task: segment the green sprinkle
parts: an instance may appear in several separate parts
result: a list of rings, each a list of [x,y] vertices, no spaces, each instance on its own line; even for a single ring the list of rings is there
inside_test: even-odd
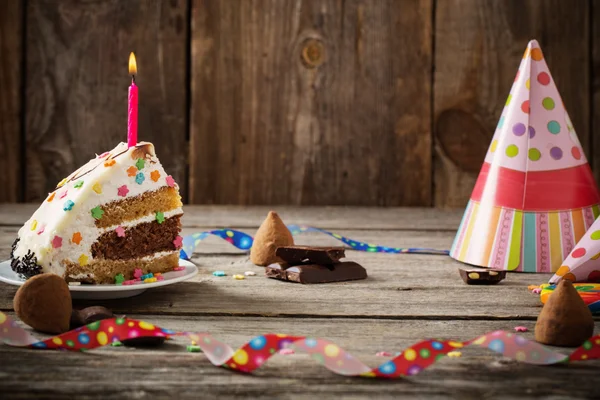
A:
[[[100,206],[95,206],[91,211],[91,216],[97,220],[101,219],[104,213],[104,212]]]
[[[164,217],[164,213],[159,211],[160,212],[156,212],[156,219],[159,224],[161,224],[163,223],[165,219]]]
[[[83,186],[84,182],[83,180],[81,180],[77,181],[74,185],[74,188],[81,188]]]
[[[122,342],[119,341],[115,341],[111,343],[111,346],[115,347],[119,347],[123,346]]]
[[[145,160],[140,158],[138,160],[137,158],[136,165],[135,163],[137,169],[140,170],[144,168],[145,164]]]
[[[188,345],[186,348],[187,351],[190,352],[202,352],[202,348],[201,350],[200,346],[194,345]]]
[[[120,274],[117,274],[114,279],[115,279],[115,284],[118,285],[122,285],[122,284],[125,280],[124,276],[121,272]]]

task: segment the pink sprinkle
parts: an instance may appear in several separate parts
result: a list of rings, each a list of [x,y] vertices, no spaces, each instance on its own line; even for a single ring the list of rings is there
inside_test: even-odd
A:
[[[164,277],[161,275],[157,276],[156,277],[157,281],[164,281]]]
[[[123,227],[119,226],[115,229],[115,231],[118,237],[125,237],[125,231]]]
[[[533,294],[540,294],[542,290],[541,288],[534,288],[532,291]]]
[[[98,158],[103,158],[107,157],[110,153],[111,152],[105,152],[100,155],[96,157]]]
[[[176,183],[175,182],[175,181],[170,174],[166,178],[166,182],[169,187],[174,187]]]
[[[141,280],[141,278],[135,278],[136,283],[137,282],[140,282]]]
[[[126,185],[122,185],[122,186],[118,188],[118,195],[122,197],[125,197],[129,191],[129,190]]]
[[[292,349],[288,348],[284,348],[284,349],[279,350],[279,354],[286,355],[296,354],[294,353],[296,352]]]
[[[385,357],[391,357],[392,355],[391,353],[384,351],[380,351],[382,352],[378,352],[377,351],[376,356]]]
[[[137,283],[137,281],[135,280],[127,280],[123,282],[122,285],[133,285]]]
[[[138,268],[137,267],[134,271],[133,276],[136,278],[141,278],[141,277],[143,274],[142,270]]]
[[[45,225],[42,225],[38,230],[36,233],[39,235],[40,235],[44,232],[45,228]]]
[[[175,271],[181,271],[185,270],[185,267],[176,267],[172,270]]]
[[[182,237],[178,235],[174,241],[173,240],[173,245],[174,243],[176,249],[178,249],[182,247],[182,242],[183,238]]]
[[[66,197],[68,191],[65,188],[64,192],[63,190],[59,196],[60,200],[61,199],[65,197]]]
[[[518,326],[513,329],[517,332],[527,332],[528,330],[528,328],[523,326]]]
[[[62,245],[62,238],[58,236],[55,236],[52,241],[52,244],[53,248],[60,248]]]

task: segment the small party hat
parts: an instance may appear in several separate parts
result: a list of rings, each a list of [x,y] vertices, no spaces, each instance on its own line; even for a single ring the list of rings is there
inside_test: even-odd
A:
[[[466,263],[496,269],[527,272],[555,272],[599,214],[600,195],[584,153],[538,43],[534,39],[528,44],[512,87],[450,253],[451,257]]]
[[[600,282],[600,219],[598,219],[588,230],[567,257],[550,280],[551,285],[557,283],[564,279],[574,282]]]

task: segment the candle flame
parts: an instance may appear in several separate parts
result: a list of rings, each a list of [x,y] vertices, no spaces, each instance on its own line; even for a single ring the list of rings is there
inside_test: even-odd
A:
[[[129,58],[129,74],[132,75],[136,75],[137,73],[137,65],[135,55],[133,52],[131,52]]]

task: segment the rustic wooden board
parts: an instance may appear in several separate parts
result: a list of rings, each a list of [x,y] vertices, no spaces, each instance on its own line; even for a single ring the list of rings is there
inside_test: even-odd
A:
[[[127,113],[127,92],[131,79],[127,74],[127,63],[130,51],[136,52],[139,69],[137,80],[139,88],[139,140],[154,141],[159,156],[167,171],[175,177],[185,193],[187,160],[186,129],[187,102],[186,97],[186,70],[188,4],[187,0],[157,1],[134,0],[125,2],[114,0],[97,2],[30,0],[27,4],[27,80],[26,95],[27,185],[25,199],[29,201],[41,200],[64,177],[98,153],[112,148],[120,141],[126,141]]]
[[[0,202],[15,202],[21,200],[22,196],[22,139],[21,109],[22,101],[22,65],[23,54],[22,39],[23,29],[22,24],[23,2],[19,0],[1,2],[0,7],[0,152],[0,186]]]
[[[223,395],[247,398],[313,398],[324,395],[348,398],[359,398],[377,393],[378,399],[408,394],[412,398],[445,398],[449,395],[464,398],[478,398],[494,396],[516,396],[526,398],[553,395],[593,397],[599,393],[595,380],[600,362],[595,361],[561,368],[537,367],[506,360],[492,352],[474,347],[463,349],[461,358],[448,358],[413,378],[394,381],[379,381],[335,376],[302,353],[275,356],[253,375],[237,374],[227,370],[213,367],[202,354],[185,353],[185,340],[178,341],[156,349],[139,349],[107,347],[87,354],[23,350],[0,347],[1,354],[9,358],[12,363],[0,365],[0,373],[12,379],[0,379],[0,389],[6,395],[23,397],[84,395],[89,398],[158,396],[196,397],[200,390],[206,397]],[[377,351],[397,352],[424,338],[439,337],[466,340],[486,332],[501,329],[510,330],[518,324],[533,329],[534,322],[510,321],[473,321],[466,324],[460,321],[395,321],[340,319],[333,321],[317,319],[202,317],[164,317],[141,314],[140,318],[170,329],[193,331],[207,331],[234,347],[240,346],[257,334],[269,332],[282,332],[330,339],[370,365],[377,366],[386,359],[374,356]],[[532,339],[532,332],[522,334]],[[149,365],[161,366],[147,369]]]
[[[214,206],[184,205],[183,225],[187,227],[206,227],[258,228],[270,210],[276,210],[286,224],[303,224],[326,229],[360,229],[364,230],[413,229],[429,231],[445,231],[456,232],[464,211],[460,209],[450,211],[436,210],[429,208],[381,208],[359,207],[309,207],[287,206]],[[0,204],[0,226],[23,226],[40,204],[8,204]]]
[[[435,149],[434,164],[434,205],[444,207],[464,206],[468,199],[490,142],[528,40],[538,38],[546,59],[586,154],[590,155],[590,89],[589,18],[590,6],[588,1],[566,2],[559,0],[542,1],[502,0],[482,1],[472,0],[439,1],[436,8],[434,96]]]
[[[244,204],[367,205],[429,205],[431,201],[431,119],[430,100],[431,86],[432,0],[370,2],[365,0],[284,2],[275,0],[223,1],[194,0],[192,4],[192,25],[190,202],[197,203]]]

